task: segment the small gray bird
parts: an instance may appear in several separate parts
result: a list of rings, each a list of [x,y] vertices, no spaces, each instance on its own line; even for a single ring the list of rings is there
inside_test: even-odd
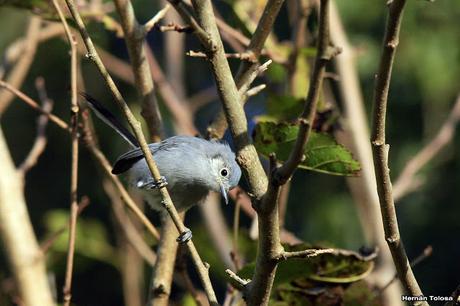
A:
[[[241,175],[241,170],[235,159],[235,155],[227,144],[202,139],[188,136],[174,136],[157,143],[149,144],[150,150],[167,185],[173,202],[178,211],[184,211],[197,204],[202,203],[210,191],[220,192],[228,205],[228,191],[238,185]],[[81,93],[98,117],[120,134],[133,148],[119,157],[115,163],[111,173],[118,175],[127,172],[130,184],[140,189],[146,200],[153,209],[163,211],[160,194],[157,187],[163,182],[155,182],[152,177],[136,138],[122,125],[115,118],[109,111],[93,98],[87,94]]]

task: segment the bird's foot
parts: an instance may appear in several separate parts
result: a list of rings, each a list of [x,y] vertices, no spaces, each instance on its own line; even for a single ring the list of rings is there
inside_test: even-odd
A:
[[[191,240],[192,236],[192,231],[190,229],[186,228],[185,229],[179,236],[176,240],[178,243],[183,244],[184,244]]]
[[[168,183],[165,177],[161,175],[160,180],[156,181],[152,179],[146,182],[145,182],[141,180],[137,182],[137,187],[141,189],[145,189],[149,190],[154,189],[159,189],[164,187],[168,185]]]

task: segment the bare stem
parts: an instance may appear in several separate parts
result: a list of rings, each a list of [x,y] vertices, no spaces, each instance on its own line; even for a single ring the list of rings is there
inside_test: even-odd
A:
[[[71,170],[70,193],[70,206],[69,235],[67,259],[66,266],[65,281],[63,289],[63,294],[64,306],[69,306],[71,301],[71,290],[74,259],[76,232],[76,226],[78,215],[78,196],[77,192],[78,184],[78,154],[79,150],[78,127],[78,118],[79,110],[77,96],[77,43],[68,25],[64,15],[59,5],[56,0],[53,0],[53,4],[58,13],[60,19],[64,27],[70,48],[71,52],[71,59],[70,63],[71,67],[71,103],[70,107],[71,113]]]
[[[400,237],[397,218],[394,203],[388,165],[388,156],[389,146],[385,142],[385,122],[387,101],[392,69],[395,53],[399,40],[399,33],[405,0],[394,0],[389,3],[389,13],[383,45],[383,52],[381,57],[380,64],[375,83],[372,132],[371,141],[372,145],[377,186],[386,240],[390,249],[399,278],[408,295],[415,296],[421,296],[422,292],[413,273],[404,247]],[[428,302],[421,302],[420,305],[428,305]]]
[[[38,159],[44,151],[47,143],[46,132],[46,128],[48,124],[49,120],[49,116],[42,114],[37,120],[37,134],[33,145],[29,153],[25,159],[22,163],[17,169],[24,174],[37,164]],[[54,102],[47,97],[46,90],[44,86],[44,79],[40,77],[36,79],[36,87],[39,93],[40,98],[42,105],[42,109],[49,114],[52,110]]]

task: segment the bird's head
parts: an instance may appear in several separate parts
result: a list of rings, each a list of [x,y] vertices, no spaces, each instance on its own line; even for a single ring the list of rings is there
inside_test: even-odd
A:
[[[228,191],[237,186],[239,181],[241,177],[241,170],[235,159],[235,155],[227,144],[218,144],[217,150],[212,150],[212,152],[208,152],[209,162],[211,170],[212,176],[212,189],[217,192],[221,193],[227,205],[228,203]]]

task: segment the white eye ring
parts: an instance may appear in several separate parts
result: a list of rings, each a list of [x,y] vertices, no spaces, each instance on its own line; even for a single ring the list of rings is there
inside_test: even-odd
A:
[[[222,168],[220,171],[220,175],[223,177],[227,177],[229,173],[229,172],[228,168]]]

